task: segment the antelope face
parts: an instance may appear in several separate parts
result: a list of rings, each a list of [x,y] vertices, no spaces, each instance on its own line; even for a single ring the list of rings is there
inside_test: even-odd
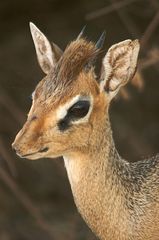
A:
[[[39,63],[46,76],[37,86],[32,96],[32,106],[28,115],[28,119],[16,137],[12,145],[20,157],[32,159],[36,159],[44,157],[56,157],[64,155],[72,151],[85,151],[92,142],[91,139],[95,131],[99,131],[98,127],[106,116],[108,107],[111,100],[119,90],[121,86],[126,84],[133,75],[135,71],[139,46],[137,41],[128,40],[112,46],[106,55],[103,61],[103,68],[100,82],[97,82],[92,63],[98,54],[98,48],[93,43],[85,40],[81,36],[70,44],[63,53],[55,44],[51,44],[40,30],[35,27],[35,25],[31,24],[31,30]]]
[[[81,75],[79,81],[85,85],[82,89],[74,91],[73,87],[64,90],[60,90],[60,97],[57,95],[45,98],[44,93],[46,89],[44,90],[47,79],[46,78],[39,83],[33,94],[33,101],[31,109],[28,115],[28,118],[22,129],[17,135],[15,140],[13,146],[16,150],[17,154],[21,157],[32,159],[35,159],[43,157],[55,157],[60,156],[74,149],[75,150],[86,147],[89,143],[89,139],[91,135],[92,127],[92,121],[91,115],[93,110],[94,98],[92,94],[98,96],[99,90],[97,87],[92,85],[91,93],[90,88],[88,81],[88,75],[87,80],[83,77]],[[76,83],[78,85],[78,79]]]

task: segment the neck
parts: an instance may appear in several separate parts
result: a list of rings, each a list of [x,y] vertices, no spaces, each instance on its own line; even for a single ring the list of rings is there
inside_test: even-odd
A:
[[[78,208],[81,214],[88,224],[101,239],[120,239],[124,240],[124,231],[128,233],[128,227],[125,223],[128,218],[127,213],[124,206],[123,194],[124,190],[120,180],[120,175],[118,171],[120,168],[124,168],[127,164],[126,162],[121,159],[115,147],[110,126],[109,120],[107,119],[100,130],[100,126],[97,132],[101,134],[99,137],[93,136],[94,132],[92,134],[91,139],[89,143],[89,148],[87,151],[79,152],[73,152],[64,157],[65,164],[75,201]],[[108,235],[112,233],[115,235]]]

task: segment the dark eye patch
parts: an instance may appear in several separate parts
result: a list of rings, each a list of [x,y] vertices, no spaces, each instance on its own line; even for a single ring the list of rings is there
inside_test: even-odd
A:
[[[61,119],[58,124],[59,129],[63,131],[68,129],[70,126],[71,125],[71,121],[73,121],[77,120],[86,116],[89,110],[90,106],[90,102],[87,100],[81,100],[79,101],[72,106],[70,108],[67,113],[67,115],[63,118],[65,119]]]
[[[71,125],[69,120],[66,116],[65,118],[60,120],[58,123],[58,127],[60,131],[64,131],[68,129],[70,126]]]

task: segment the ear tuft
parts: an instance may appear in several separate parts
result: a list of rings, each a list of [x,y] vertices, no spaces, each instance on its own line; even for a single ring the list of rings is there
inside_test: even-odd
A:
[[[139,50],[139,44],[138,40],[134,40],[134,41],[130,40],[126,40],[126,41],[121,42],[112,46],[108,51],[103,61],[103,70],[102,74],[101,85],[100,84],[101,90],[107,91],[106,92],[111,95],[111,98],[116,95],[121,86],[125,85],[134,75],[135,73],[137,63],[137,59]]]

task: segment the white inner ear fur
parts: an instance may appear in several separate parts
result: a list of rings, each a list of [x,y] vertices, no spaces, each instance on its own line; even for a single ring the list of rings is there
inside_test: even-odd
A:
[[[135,71],[139,49],[139,44],[138,40],[126,40],[119,43],[113,45],[108,51],[106,55],[103,60],[104,73],[103,74],[103,79],[100,84],[100,90],[103,91],[104,87],[104,85],[105,87],[108,80],[109,82],[109,95],[110,99],[114,97],[117,93],[119,91],[120,87],[126,84],[133,75]]]
[[[72,121],[72,123],[76,124],[88,121],[89,118],[92,111],[93,105],[93,97],[91,96],[87,96],[89,97],[85,96],[77,95],[76,96],[71,99],[71,100],[64,104],[60,106],[59,107],[57,110],[56,114],[57,120],[59,120],[64,119],[64,118],[67,114],[68,111],[71,107],[72,106],[77,102],[80,100],[89,100],[90,102],[90,107],[88,112],[86,116],[76,121]]]

